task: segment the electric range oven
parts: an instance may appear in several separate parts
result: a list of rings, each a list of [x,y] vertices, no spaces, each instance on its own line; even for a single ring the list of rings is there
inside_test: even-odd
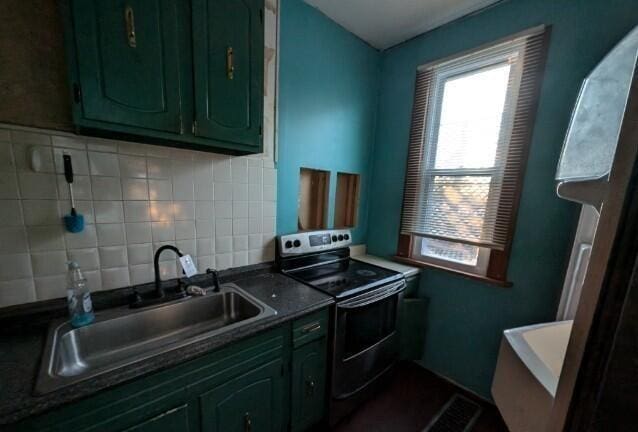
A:
[[[329,415],[329,421],[332,426],[368,397],[399,357],[398,316],[405,283],[403,274],[359,261],[350,257],[349,246],[352,237],[348,230],[324,230],[280,236],[277,242],[277,264],[282,273],[334,297],[336,304],[332,318],[331,339],[331,361]]]

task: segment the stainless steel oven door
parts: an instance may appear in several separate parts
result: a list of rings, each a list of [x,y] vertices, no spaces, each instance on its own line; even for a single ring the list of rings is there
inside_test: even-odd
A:
[[[363,388],[390,367],[398,358],[399,345],[397,329],[397,318],[400,304],[406,284],[401,280],[336,304],[335,345],[333,363],[332,396],[337,399],[347,398]]]

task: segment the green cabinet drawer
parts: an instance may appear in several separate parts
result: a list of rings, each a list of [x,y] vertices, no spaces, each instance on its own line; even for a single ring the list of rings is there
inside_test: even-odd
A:
[[[208,432],[276,432],[282,431],[284,407],[284,386],[283,363],[282,359],[277,359],[229,381],[199,396],[201,423],[201,430]]]
[[[325,336],[327,334],[328,320],[328,309],[323,309],[323,310],[310,314],[293,322],[293,347],[296,348],[301,346],[309,342]]]
[[[318,340],[310,342],[293,352],[292,368],[291,405],[291,428],[293,432],[302,431],[317,423],[323,418],[325,410],[326,365],[327,353],[327,338],[323,337]]]

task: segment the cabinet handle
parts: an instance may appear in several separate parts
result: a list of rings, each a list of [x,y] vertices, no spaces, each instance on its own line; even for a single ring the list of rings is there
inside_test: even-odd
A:
[[[309,333],[317,331],[321,329],[321,324],[317,322],[313,323],[312,323],[303,327],[302,328],[302,332],[305,333]]]
[[[124,14],[126,26],[126,34],[129,46],[135,49],[136,45],[136,41],[135,24],[133,8],[129,5],[127,5],[124,10]]]
[[[311,379],[306,380],[306,393],[309,397],[310,396],[314,395],[315,387],[315,381],[310,378]]]
[[[229,46],[230,47],[227,47],[226,55],[227,59],[227,77],[230,81],[234,79],[234,69],[235,71],[234,62],[234,52],[233,48]]]
[[[252,432],[252,421],[250,417],[250,413],[246,412],[244,418],[244,432]]]

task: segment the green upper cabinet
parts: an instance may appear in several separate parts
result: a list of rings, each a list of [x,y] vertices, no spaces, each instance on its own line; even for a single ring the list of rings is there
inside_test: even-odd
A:
[[[111,1],[84,0],[73,2],[73,18],[79,78],[75,91],[81,96],[83,117],[87,119],[167,132],[180,133],[181,129],[179,55],[178,36],[175,6],[172,0],[117,0]]]
[[[146,142],[231,153],[253,153],[262,151],[264,45],[263,0],[63,0],[67,53],[70,69],[74,122],[81,132]]]
[[[261,142],[264,53],[263,0],[192,0],[193,26],[193,46],[196,136],[234,142],[259,147]]]

